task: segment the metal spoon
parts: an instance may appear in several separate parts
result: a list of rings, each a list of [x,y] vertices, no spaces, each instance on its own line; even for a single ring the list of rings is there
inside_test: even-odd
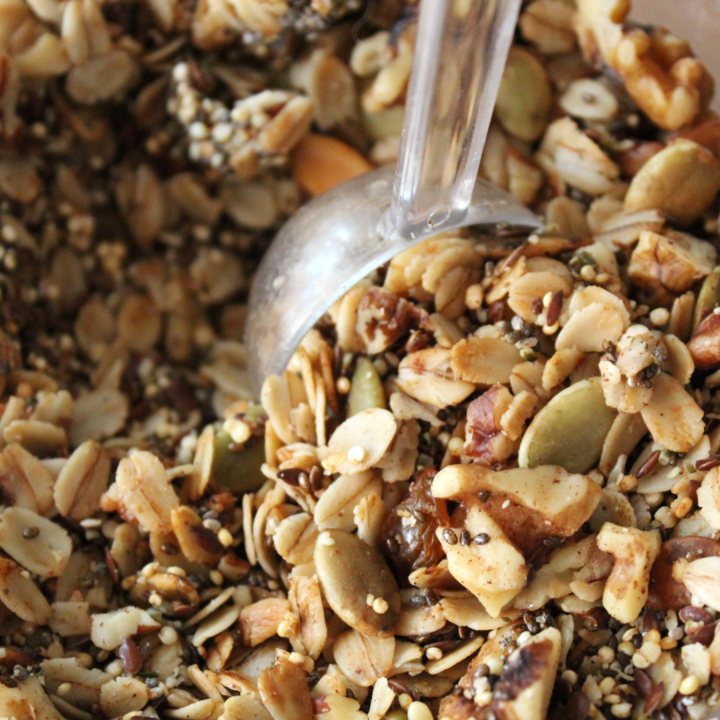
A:
[[[397,168],[383,168],[350,180],[307,203],[285,224],[266,253],[254,279],[250,295],[246,337],[251,378],[258,394],[266,375],[283,372],[295,348],[330,305],[366,275],[397,254],[438,233],[468,225],[499,222],[537,228],[539,219],[509,194],[488,182],[476,181],[479,164],[518,13],[520,0],[422,0],[416,44]]]

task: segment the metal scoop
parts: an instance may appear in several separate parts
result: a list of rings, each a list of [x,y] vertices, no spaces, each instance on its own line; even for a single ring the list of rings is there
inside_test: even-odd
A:
[[[397,167],[375,170],[340,185],[304,205],[278,233],[256,273],[250,295],[246,337],[249,369],[258,395],[265,376],[283,371],[298,344],[331,304],[372,271],[401,252],[438,233],[468,225],[503,222],[513,225],[538,227],[539,219],[510,195],[488,182],[476,181],[479,164],[518,13],[520,0],[422,0],[416,43]]]

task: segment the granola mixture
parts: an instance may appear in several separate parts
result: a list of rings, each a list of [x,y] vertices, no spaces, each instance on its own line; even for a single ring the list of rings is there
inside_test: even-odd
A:
[[[267,378],[259,404],[249,390],[242,339],[246,294],[254,266],[273,233],[306,198],[396,156],[415,35],[416,7],[411,2],[338,0],[0,0],[0,717],[15,720],[171,719],[186,720],[592,720],[619,718],[699,720],[720,715],[720,239],[720,120],[708,109],[714,83],[685,42],[663,30],[630,24],[626,0],[532,0],[524,4],[481,170],[545,219],[541,233],[485,227],[435,238],[399,256],[349,292],[308,335],[283,376]]]

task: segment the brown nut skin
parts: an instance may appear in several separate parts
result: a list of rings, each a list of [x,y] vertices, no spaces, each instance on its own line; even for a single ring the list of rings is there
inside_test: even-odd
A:
[[[676,582],[673,576],[673,566],[679,559],[695,560],[703,557],[720,556],[720,542],[708,538],[697,536],[684,536],[665,541],[661,547],[660,552],[653,565],[651,572],[647,605],[656,610],[666,611],[671,610],[678,611],[691,604],[691,596],[683,584]]]
[[[711,313],[697,326],[692,337],[687,346],[697,369],[704,370],[712,370],[720,366],[720,315]]]

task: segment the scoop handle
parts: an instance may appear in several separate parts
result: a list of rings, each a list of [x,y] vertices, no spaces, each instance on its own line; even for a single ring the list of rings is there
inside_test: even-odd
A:
[[[517,20],[521,0],[422,0],[413,62],[391,206],[384,219],[383,234],[403,236],[409,240],[434,229],[441,231],[445,225],[458,225],[468,209],[506,60]]]

